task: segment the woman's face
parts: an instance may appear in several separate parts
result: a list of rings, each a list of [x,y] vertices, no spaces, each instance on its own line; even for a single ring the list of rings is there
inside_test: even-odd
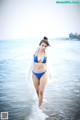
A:
[[[42,42],[40,46],[40,49],[43,51],[45,51],[46,47],[47,49],[47,44],[43,42]]]

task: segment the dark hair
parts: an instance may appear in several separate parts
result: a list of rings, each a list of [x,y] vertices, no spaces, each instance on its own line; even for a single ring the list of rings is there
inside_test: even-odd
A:
[[[47,40],[48,40],[48,39],[45,35],[43,38]]]
[[[50,45],[48,41],[48,39],[45,35],[41,41],[40,41],[39,45],[41,45],[43,43],[47,44],[47,46],[51,46]]]

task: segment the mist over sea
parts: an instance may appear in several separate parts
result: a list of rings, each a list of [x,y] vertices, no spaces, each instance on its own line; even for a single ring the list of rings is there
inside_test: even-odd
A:
[[[50,57],[48,58],[51,62],[52,69],[53,75],[53,80],[49,79],[45,88],[44,99],[43,107],[41,111],[38,107],[38,99],[34,88],[32,79],[28,80],[26,76],[28,69],[29,64],[30,66],[30,59],[37,48],[40,41],[38,40],[15,41],[8,41],[2,40],[4,41],[0,41],[0,112],[8,112],[9,116],[9,120],[80,120],[80,41],[74,40],[50,40],[51,47],[47,49],[47,52]]]

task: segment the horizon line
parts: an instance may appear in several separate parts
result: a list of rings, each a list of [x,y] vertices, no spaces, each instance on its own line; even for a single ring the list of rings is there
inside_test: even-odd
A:
[[[1,39],[0,37],[0,41],[3,40],[26,40],[30,39],[28,40],[33,39],[41,39],[41,37],[33,37],[29,38],[3,38]],[[48,36],[48,39],[52,39],[65,38],[69,38],[69,35],[68,37],[64,36],[66,37],[63,36],[61,37],[51,37],[49,38]]]

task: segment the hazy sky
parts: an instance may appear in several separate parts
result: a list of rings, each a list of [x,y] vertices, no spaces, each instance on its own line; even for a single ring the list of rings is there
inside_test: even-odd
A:
[[[58,37],[69,36],[67,35],[71,32],[75,33],[76,32],[80,33],[80,4],[56,4],[56,0],[0,0],[0,39],[7,39],[32,38],[37,38],[41,37],[41,38],[45,35],[49,38]]]

